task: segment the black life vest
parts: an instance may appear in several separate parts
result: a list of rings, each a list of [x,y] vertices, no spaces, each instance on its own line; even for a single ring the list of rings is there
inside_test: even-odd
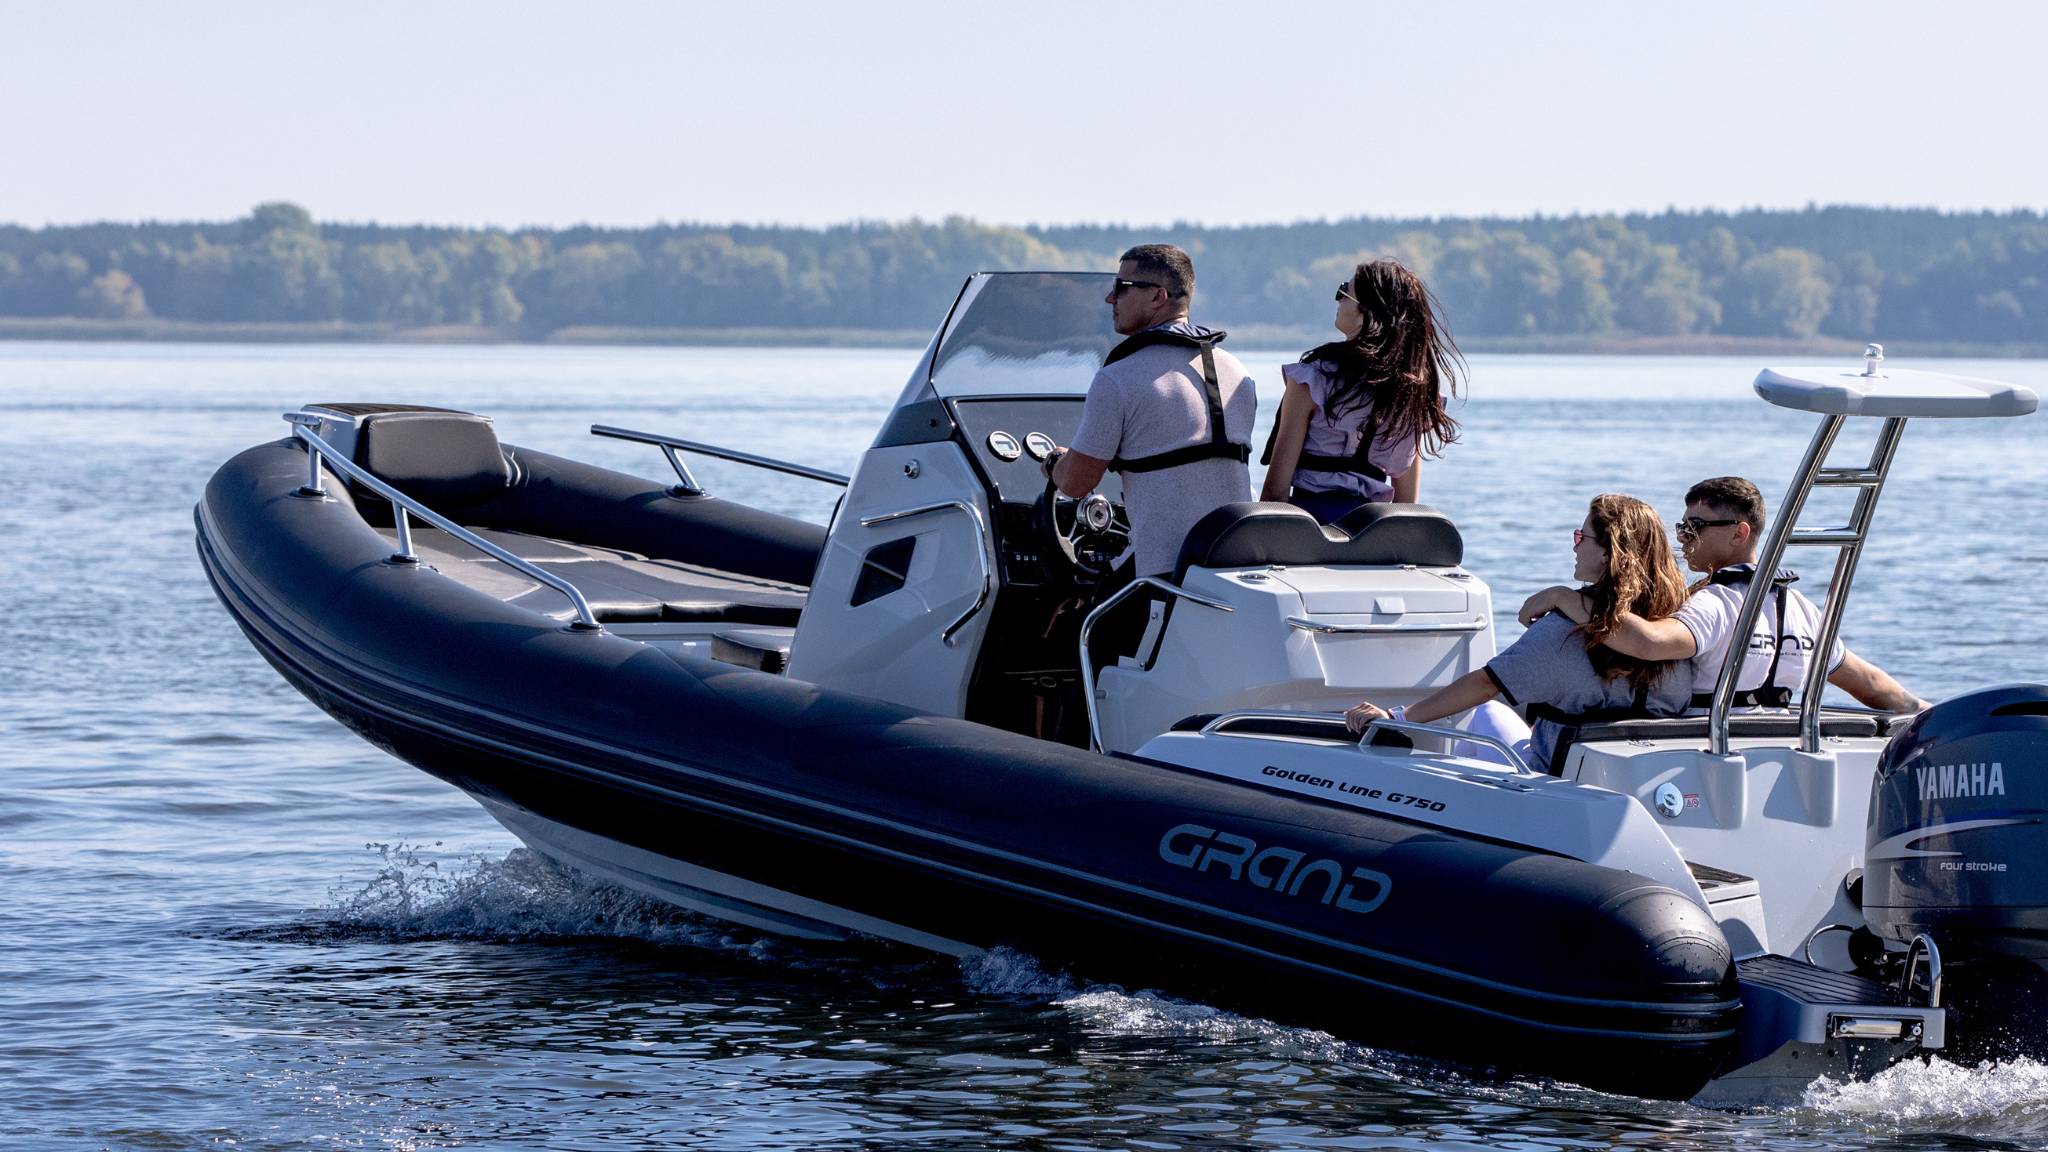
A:
[[[1790,585],[1799,579],[1798,574],[1781,568],[1773,578],[1776,619],[1772,658],[1762,683],[1756,688],[1734,692],[1733,706],[1788,708],[1792,695],[1792,687],[1775,684],[1784,645],[1784,630]],[[1708,578],[1711,584],[1732,587],[1749,585],[1753,580],[1756,565],[1745,563],[1718,569]],[[1712,708],[1714,692],[1694,693],[1691,705],[1695,708]],[[1729,643],[1730,652],[1723,659],[1738,658],[1734,650],[1737,638],[1731,637]],[[1746,653],[1749,638],[1743,638],[1743,646]]]
[[[1562,726],[1575,726],[1583,724],[1646,718],[1651,716],[1648,704],[1650,685],[1645,684],[1634,687],[1631,705],[1598,708],[1577,712],[1567,712],[1557,706],[1544,703],[1532,703],[1525,706],[1526,719],[1532,723],[1543,719]]]
[[[1212,349],[1227,334],[1218,330],[1199,337],[1163,329],[1152,329],[1132,335],[1115,347],[1104,360],[1105,368],[1143,348],[1162,344],[1200,349],[1206,403],[1211,435],[1207,442],[1131,459],[1117,457],[1110,462],[1109,469],[1121,473],[1152,472],[1209,459],[1228,459],[1243,463],[1249,459],[1249,446],[1227,440],[1224,409]]]
[[[1376,407],[1369,415],[1356,450],[1349,456],[1329,456],[1302,452],[1298,458],[1295,471],[1361,474],[1383,484],[1391,484],[1391,478],[1386,471],[1370,461],[1369,455],[1378,435],[1379,413]],[[1279,432],[1279,422],[1276,418],[1260,458],[1261,465],[1270,465]]]

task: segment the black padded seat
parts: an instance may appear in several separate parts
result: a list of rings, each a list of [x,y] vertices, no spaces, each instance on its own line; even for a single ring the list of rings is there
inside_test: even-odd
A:
[[[1230,569],[1274,565],[1380,566],[1454,567],[1463,561],[1462,538],[1450,520],[1432,507],[1410,504],[1367,504],[1326,527],[1303,509],[1284,503],[1234,502],[1209,513],[1191,529],[1180,550],[1174,577],[1177,584],[1190,568]]]
[[[1710,718],[1702,715],[1655,718],[1638,718],[1580,724],[1575,727],[1580,742],[1707,738]],[[1732,714],[1729,719],[1729,733],[1732,738],[1795,738],[1800,734],[1797,714]],[[1878,716],[1856,712],[1836,713],[1824,710],[1819,723],[1822,736],[1868,737],[1882,734]]]
[[[1564,725],[1552,761],[1553,770],[1561,770],[1572,747],[1581,743],[1626,741],[1697,740],[1704,747],[1709,735],[1708,715],[1653,718],[1637,718]],[[1730,739],[1754,738],[1793,741],[1800,737],[1797,713],[1742,713],[1729,716]],[[1893,718],[1887,714],[1822,708],[1820,731],[1823,736],[1854,738],[1887,735]]]
[[[354,462],[403,493],[437,511],[476,506],[502,495],[513,483],[513,471],[488,418],[465,412],[394,405],[326,405],[319,406],[356,416]],[[360,497],[382,502],[373,494],[357,489]]]

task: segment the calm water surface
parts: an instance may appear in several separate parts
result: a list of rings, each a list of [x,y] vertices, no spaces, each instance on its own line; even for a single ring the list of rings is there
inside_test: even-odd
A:
[[[660,478],[667,467],[652,449],[588,436],[593,421],[662,430],[849,471],[916,358],[913,352],[0,344],[0,1116],[0,1145],[11,1148],[843,1147],[1564,1149],[1626,1147],[1790,1149],[2048,1147],[2048,1066],[1908,1066],[1871,1085],[1814,1087],[1801,1107],[1738,1115],[1591,1094],[1565,1085],[1480,1080],[1442,1067],[1145,993],[1090,985],[1005,953],[962,965],[878,945],[803,946],[680,915],[555,871],[523,850],[465,797],[352,737],[279,681],[216,605],[193,554],[190,509],[211,469],[242,447],[283,434],[279,412],[315,400],[426,402],[492,413],[504,439]],[[1754,360],[1478,357],[1463,442],[1424,471],[1424,497],[1453,516],[1506,614],[1533,588],[1568,577],[1570,534],[1592,493],[1629,490],[1673,516],[1692,479],[1737,471],[1779,495],[1812,424],[1753,399]],[[2048,621],[2031,603],[2048,571],[2048,421],[1911,427],[1849,610],[1848,642],[1930,698],[1995,681],[2048,679]],[[833,490],[705,460],[695,470],[713,490],[822,522]],[[2048,391],[2048,362],[1949,364]],[[1277,382],[1278,355],[1246,356],[1263,382]]]

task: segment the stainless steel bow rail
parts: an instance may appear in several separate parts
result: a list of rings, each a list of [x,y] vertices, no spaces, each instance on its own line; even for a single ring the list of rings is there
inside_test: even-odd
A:
[[[849,486],[851,480],[847,476],[790,462],[695,441],[606,425],[594,425],[589,429],[593,435],[649,444],[659,447],[679,477],[678,490],[684,495],[702,495],[708,491],[696,481],[677,451],[687,451],[843,487]]]
[[[409,497],[353,462],[320,437],[316,430],[326,418],[315,412],[290,412],[282,417],[293,426],[293,435],[306,444],[309,458],[308,482],[296,491],[307,498],[327,499],[320,474],[324,464],[387,500],[393,507],[399,549],[389,559],[393,564],[416,565],[420,562],[413,548],[409,517],[416,516],[453,537],[566,596],[574,607],[577,619],[568,626],[575,631],[602,632],[602,628],[583,595],[570,582],[494,544]]]

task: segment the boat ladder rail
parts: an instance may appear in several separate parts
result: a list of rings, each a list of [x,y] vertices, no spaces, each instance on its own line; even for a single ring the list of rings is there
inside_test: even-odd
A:
[[[1862,374],[1806,369],[1764,369],[1753,385],[1760,396],[1777,406],[1818,413],[1822,418],[1762,545],[1759,559],[1730,636],[1750,638],[1772,591],[1772,579],[1789,547],[1826,547],[1837,551],[1812,659],[1807,662],[1798,708],[1800,750],[1812,754],[1820,751],[1822,702],[1828,670],[1827,654],[1837,640],[1852,581],[1908,417],[1989,417],[2023,415],[2034,411],[2039,400],[2029,389],[1918,372],[1884,373],[1882,344],[1867,344]],[[1708,733],[1711,755],[1729,756],[1729,721],[1744,661],[1755,658],[1746,642],[1733,645],[1715,686]],[[1846,420],[1852,415],[1882,420],[1869,458],[1862,466],[1830,467],[1826,461]],[[1798,523],[1808,498],[1816,488],[1848,488],[1856,493],[1846,525],[1803,529]]]

